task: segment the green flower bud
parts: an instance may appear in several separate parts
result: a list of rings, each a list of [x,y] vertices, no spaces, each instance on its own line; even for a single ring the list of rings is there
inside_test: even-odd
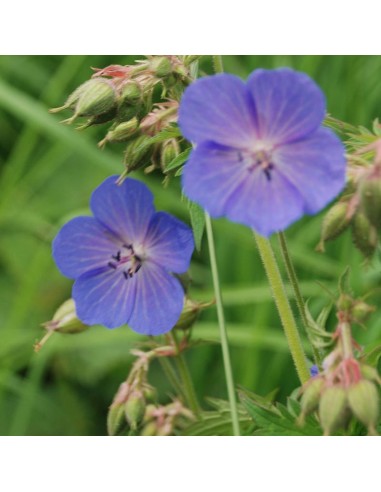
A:
[[[379,408],[380,404],[378,391],[376,386],[373,382],[364,379],[353,385],[348,390],[348,399],[349,405],[355,416],[369,429],[370,433],[375,433],[375,429],[379,416]]]
[[[111,110],[103,114],[90,117],[85,123],[76,127],[77,130],[83,130],[89,127],[106,123],[111,121],[115,118],[117,114],[116,107],[113,107]]]
[[[140,86],[137,82],[130,80],[123,87],[121,91],[120,100],[121,102],[126,103],[133,105],[134,105],[141,100],[142,95],[142,91]]]
[[[180,317],[175,326],[174,329],[184,330],[188,329],[193,325],[197,318],[201,310],[214,304],[214,301],[207,303],[200,303],[185,297],[183,310]]]
[[[96,78],[89,80],[85,88],[81,93],[75,107],[75,114],[71,117],[63,122],[70,124],[79,116],[96,116],[110,111],[116,104],[116,93],[114,88],[109,80],[100,78]]]
[[[112,404],[109,409],[107,416],[107,427],[108,435],[115,436],[121,428],[125,422],[125,418],[124,405],[120,403]]]
[[[360,367],[362,377],[365,379],[376,382],[376,383],[381,384],[381,380],[378,372],[376,368],[366,364],[362,364]]]
[[[158,429],[156,421],[151,421],[144,426],[142,432],[141,431],[141,436],[157,436]]]
[[[150,61],[149,69],[153,72],[156,77],[160,78],[164,78],[171,74],[172,72],[172,64],[169,58],[165,57],[161,57],[157,56],[157,57],[153,58],[151,62]]]
[[[354,244],[365,257],[366,258],[372,257],[376,249],[378,241],[377,230],[371,224],[367,217],[361,212],[357,212],[354,218],[352,225],[352,239]]]
[[[201,57],[201,55],[187,55],[183,57],[184,65],[188,66],[194,62],[200,59]]]
[[[162,147],[161,152],[161,167],[163,171],[165,171],[167,167],[180,153],[180,148],[178,142],[175,138],[174,138],[165,142]]]
[[[352,310],[352,308],[354,301],[352,297],[349,295],[344,293],[339,296],[337,303],[337,309],[340,311],[345,311],[347,312]]]
[[[344,388],[337,386],[331,387],[324,390],[320,399],[319,408],[319,416],[321,424],[324,430],[324,435],[329,435],[339,427],[345,423],[345,412],[347,405],[347,401],[346,392]]]
[[[56,113],[66,109],[72,109],[74,110],[77,103],[79,99],[82,94],[87,88],[93,84],[93,79],[90,79],[75,89],[69,96],[66,101],[64,105],[60,107],[50,109],[49,112],[52,113]]]
[[[361,183],[360,190],[360,195],[361,197],[360,202],[365,215],[369,220],[371,224],[379,230],[381,229],[381,176],[372,175],[367,178]]]
[[[362,323],[366,321],[371,313],[375,311],[375,307],[368,304],[361,300],[357,300],[359,301],[355,301],[353,306],[351,310],[351,316],[354,322],[358,323]]]
[[[149,141],[150,137],[143,135],[136,138],[128,143],[124,156],[124,161],[126,168],[127,173],[135,170],[145,166],[150,163],[150,161],[152,154],[152,149],[151,145],[145,145],[145,143]]]
[[[300,423],[303,423],[304,417],[315,411],[318,407],[321,394],[324,385],[324,381],[322,377],[317,377],[310,380],[307,384],[303,392],[301,400],[301,408],[302,412],[300,418]]]
[[[320,251],[324,251],[324,242],[334,239],[340,235],[348,226],[351,220],[351,217],[348,217],[348,202],[339,202],[334,205],[331,208],[325,216],[323,221],[321,235],[321,239],[319,244],[317,248]]]
[[[84,324],[77,318],[74,300],[73,299],[69,299],[62,304],[57,310],[54,315],[52,320],[43,325],[49,330],[57,331],[57,332],[69,334],[79,333],[89,328],[88,326]]]
[[[105,146],[107,142],[123,142],[127,140],[136,134],[138,129],[139,125],[138,119],[135,117],[130,120],[119,124],[110,130],[108,132],[103,140],[98,143],[98,145],[101,149]]]
[[[136,430],[138,426],[142,420],[145,412],[146,404],[142,391],[134,391],[128,398],[124,408],[126,418],[132,430]]]

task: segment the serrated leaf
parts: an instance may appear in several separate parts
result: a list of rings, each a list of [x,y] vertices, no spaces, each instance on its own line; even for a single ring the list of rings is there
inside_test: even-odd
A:
[[[188,209],[190,214],[190,218],[194,236],[196,249],[200,252],[201,247],[201,243],[205,227],[205,214],[203,209],[197,204],[189,201],[188,204]]]
[[[173,170],[180,166],[187,161],[189,156],[192,149],[193,148],[188,148],[177,156],[166,166],[165,171],[166,172],[172,171]]]

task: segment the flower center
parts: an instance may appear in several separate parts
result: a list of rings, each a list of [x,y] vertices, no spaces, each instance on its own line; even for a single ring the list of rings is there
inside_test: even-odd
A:
[[[271,179],[271,172],[274,168],[274,165],[271,161],[271,156],[270,152],[263,150],[253,152],[251,151],[239,151],[238,156],[239,161],[243,163],[249,173],[251,173],[258,168],[263,171],[268,181],[272,180]]]
[[[107,263],[109,267],[115,270],[119,270],[123,275],[126,280],[133,277],[140,269],[142,265],[142,261],[141,257],[136,254],[132,244],[124,244],[121,249],[117,251],[115,255],[111,255],[112,260]]]

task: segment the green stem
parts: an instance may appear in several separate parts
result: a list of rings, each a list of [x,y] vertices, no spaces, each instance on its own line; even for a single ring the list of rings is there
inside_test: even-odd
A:
[[[177,392],[181,399],[184,399],[185,395],[184,394],[184,390],[173,367],[167,358],[163,357],[159,357],[158,359],[164,373],[169,382],[175,391]]]
[[[342,343],[343,352],[344,358],[353,358],[352,338],[351,327],[349,323],[345,322],[344,322],[340,324],[340,336]]]
[[[213,66],[215,73],[221,73],[224,71],[223,67],[222,56],[220,55],[213,55]]]
[[[258,248],[268,279],[277,308],[288,343],[289,347],[296,369],[297,373],[302,384],[308,380],[310,376],[304,352],[297,327],[288,300],[276,260],[270,242],[265,238],[255,233],[254,235]]]
[[[183,385],[183,391],[186,396],[187,401],[190,408],[195,415],[200,418],[201,416],[201,409],[197,399],[196,393],[193,384],[184,356],[179,346],[177,338],[174,330],[172,333],[174,342],[177,350],[177,354],[176,359],[177,366]]]
[[[320,369],[321,365],[321,358],[319,353],[313,343],[308,323],[306,312],[305,304],[300,290],[299,283],[297,277],[289,252],[287,245],[285,234],[282,232],[278,232],[278,237],[283,258],[288,277],[294,291],[297,305],[299,312],[306,334],[311,346],[315,363],[317,364]]]
[[[208,241],[211,267],[215,295],[218,320],[223,358],[226,382],[232,418],[232,422],[234,435],[238,436],[240,435],[238,411],[234,387],[234,383],[229,351],[229,347],[224,315],[223,305],[218,272],[216,257],[214,240],[211,220],[208,214],[205,212],[206,233]]]

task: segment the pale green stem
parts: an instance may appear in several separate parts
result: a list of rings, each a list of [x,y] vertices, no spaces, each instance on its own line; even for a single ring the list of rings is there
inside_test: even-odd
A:
[[[297,373],[302,384],[307,381],[310,377],[308,366],[299,334],[292,311],[290,307],[278,266],[269,240],[255,233],[254,234],[255,238],[262,261],[264,265],[265,269],[275,302],[288,343],[289,347],[296,369]]]
[[[285,267],[291,284],[295,294],[295,297],[300,316],[307,336],[311,346],[314,358],[315,363],[321,368],[321,359],[320,355],[318,351],[314,346],[312,339],[306,314],[306,310],[304,300],[300,290],[299,284],[295,270],[288,250],[285,234],[279,231],[278,236],[281,250],[284,261]]]
[[[342,343],[343,352],[344,358],[353,358],[352,338],[351,327],[349,323],[345,322],[344,322],[340,324],[340,336]]]
[[[225,375],[230,406],[234,436],[240,436],[238,411],[237,406],[232,369],[231,365],[227,333],[224,314],[222,296],[220,286],[213,233],[211,220],[208,214],[205,212],[206,233],[208,242],[211,268],[216,302],[217,313],[220,335]]]

